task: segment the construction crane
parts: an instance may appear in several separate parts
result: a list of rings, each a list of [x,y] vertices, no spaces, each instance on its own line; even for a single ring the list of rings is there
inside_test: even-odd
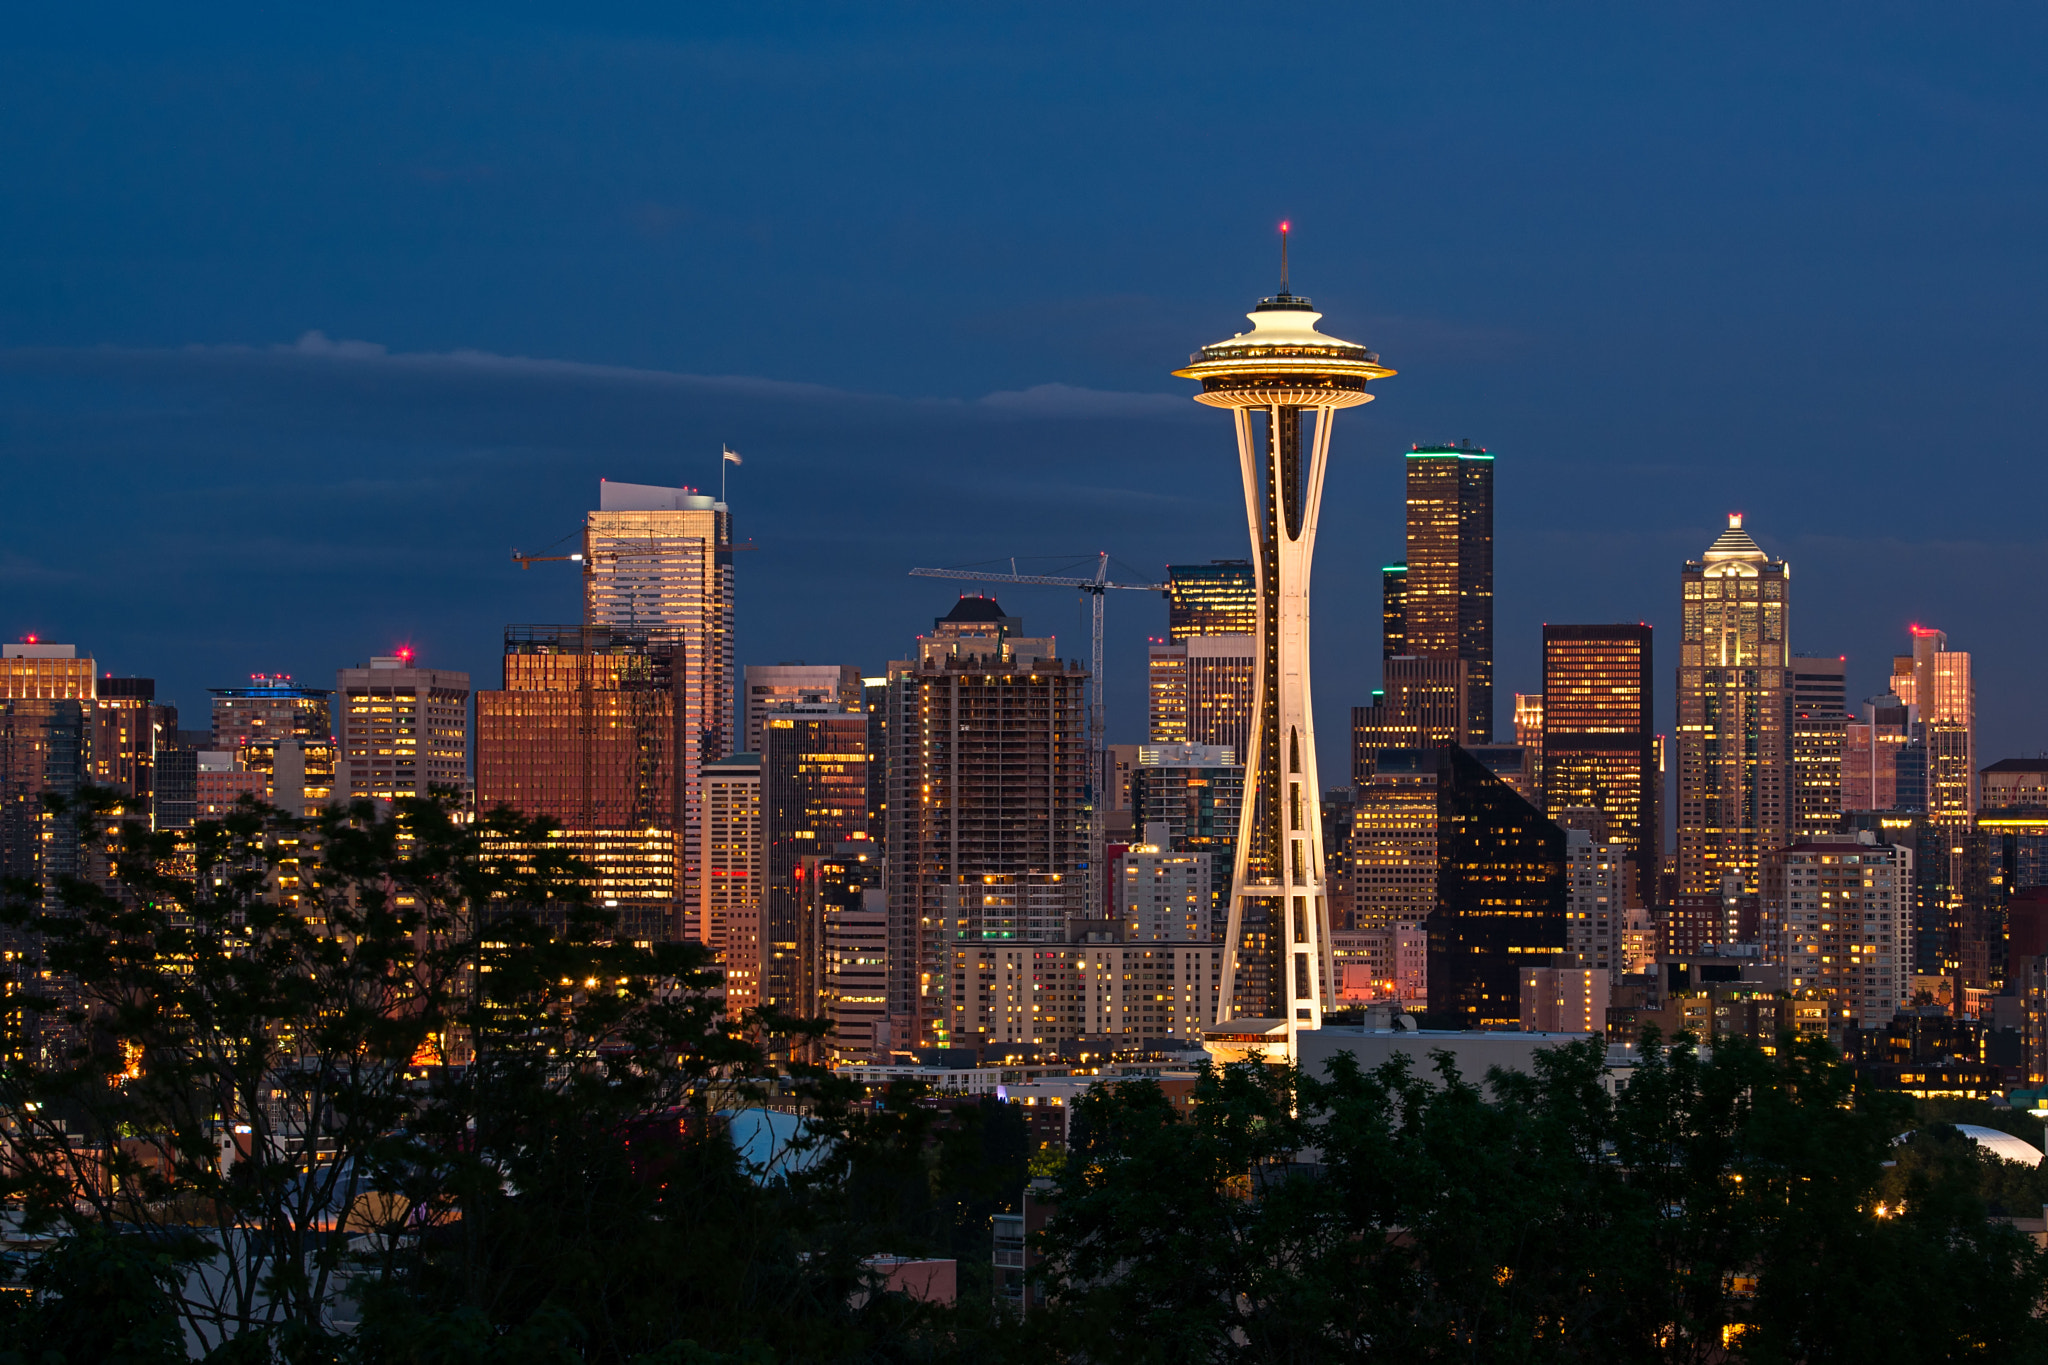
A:
[[[1167,591],[1168,583],[1121,583],[1107,581],[1110,559],[1106,552],[1098,552],[1095,575],[1087,578],[1016,573],[1016,559],[1010,559],[1011,572],[1007,573],[961,568],[913,568],[908,572],[914,576],[977,582],[1078,588],[1092,597],[1091,698],[1089,724],[1089,748],[1098,766],[1097,781],[1104,736],[1104,601],[1107,590]]]
[[[520,565],[522,570],[529,569],[533,562],[583,562],[584,556],[580,553],[561,555],[524,555],[515,549],[511,555],[512,560]]]

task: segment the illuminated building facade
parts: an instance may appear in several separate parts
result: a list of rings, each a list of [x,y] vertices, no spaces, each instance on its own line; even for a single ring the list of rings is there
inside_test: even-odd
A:
[[[1766,956],[1785,968],[1785,989],[1794,992],[1819,991],[1830,1001],[1833,1022],[1867,1028],[1884,1026],[1909,999],[1914,955],[1912,941],[1914,858],[1912,849],[1841,835],[1832,839],[1803,840],[1766,855],[1762,871],[1761,925]]]
[[[1283,288],[1248,315],[1253,330],[1203,348],[1175,375],[1202,383],[1197,402],[1233,413],[1254,563],[1259,647],[1254,716],[1246,751],[1246,790],[1224,951],[1224,986],[1218,998],[1216,1021],[1263,1020],[1255,1034],[1282,1028],[1289,1060],[1299,1031],[1318,1029],[1332,974],[1310,677],[1310,571],[1335,413],[1368,402],[1367,382],[1393,374],[1365,347],[1321,334],[1311,302],[1288,292]]]
[[[954,949],[963,942],[1063,935],[1065,918],[1082,913],[1081,892],[1088,854],[1086,670],[1057,659],[1052,638],[1022,637],[992,599],[965,597],[919,641],[918,657],[889,664],[887,692],[886,878],[889,896],[890,1030],[899,1048],[943,1042],[954,1019],[947,995]]]
[[[1352,929],[1381,931],[1403,924],[1420,925],[1435,908],[1436,895],[1439,763],[1433,750],[1383,750],[1372,755],[1369,769],[1354,785],[1347,862],[1351,881]]]
[[[1190,743],[1208,746],[1222,745],[1242,754],[1248,744],[1255,689],[1257,641],[1255,636],[1195,637],[1172,643],[1153,643],[1148,650],[1149,739],[1153,744]]]
[[[1407,558],[1398,575],[1390,569],[1383,574],[1383,589],[1399,595],[1399,632],[1390,622],[1396,608],[1391,596],[1383,608],[1385,647],[1392,656],[1391,642],[1398,632],[1402,654],[1467,663],[1467,712],[1460,744],[1487,744],[1493,740],[1492,704],[1494,593],[1493,548],[1493,455],[1466,445],[1414,446],[1406,457]]]
[[[1514,742],[1529,752],[1532,771],[1541,774],[1543,769],[1544,699],[1542,693],[1530,694],[1516,693],[1514,697]]]
[[[1147,831],[1146,842],[1128,847],[1116,860],[1112,884],[1119,933],[1128,942],[1207,942],[1211,940],[1213,895],[1210,854],[1173,852],[1165,825],[1156,825]]]
[[[761,761],[761,808],[766,880],[763,919],[763,1001],[788,1014],[809,1017],[818,1011],[823,973],[822,926],[815,891],[805,876],[807,859],[831,854],[848,841],[867,841],[867,717],[857,711],[834,714],[770,714],[764,719]],[[820,874],[814,865],[808,869],[811,882]]]
[[[887,1001],[887,959],[888,913],[883,892],[866,891],[858,908],[843,908],[825,918],[826,979],[826,1014],[834,1026],[828,1054],[833,1062],[887,1061],[890,1044]]]
[[[1168,566],[1166,598],[1168,605],[1170,643],[1211,636],[1256,636],[1258,629],[1258,594],[1254,569],[1250,560],[1216,560],[1204,565]]]
[[[1407,565],[1383,566],[1382,573],[1383,606],[1382,611],[1382,656],[1385,660],[1408,654],[1406,622]]]
[[[578,626],[512,626],[505,633],[504,690],[477,692],[477,804],[484,811],[500,805],[558,822],[571,842],[599,853],[597,879],[631,889],[617,898],[622,930],[636,940],[665,941],[685,931],[685,912],[696,903],[681,891],[687,845],[682,843],[684,737],[678,733],[680,661],[670,641],[654,641],[644,634]],[[657,879],[649,874],[650,861],[665,847],[668,871]],[[604,858],[624,859],[617,868],[607,868]]]
[[[249,743],[288,737],[331,741],[333,733],[330,690],[297,686],[288,675],[252,675],[249,686],[211,689],[213,749],[230,753]]]
[[[1911,628],[1913,653],[1895,657],[1891,691],[1914,712],[1915,736],[1924,747],[1925,797],[1923,809],[1940,825],[1969,826],[1977,810],[1974,732],[1974,693],[1969,652],[1947,650],[1944,632],[1916,625]]]
[[[1791,663],[1793,702],[1791,736],[1792,838],[1804,840],[1838,832],[1844,807],[1844,766],[1849,720],[1846,703],[1846,659],[1795,654]]]
[[[1437,860],[1435,905],[1424,925],[1429,937],[1429,1012],[1436,1026],[1465,1029],[1516,1029],[1521,1023],[1521,969],[1550,966],[1566,951],[1568,886],[1565,832],[1475,757],[1457,746],[1432,751],[1437,769]]]
[[[701,831],[701,764],[735,751],[733,655],[733,565],[731,516],[725,504],[693,490],[605,481],[600,486],[600,509],[587,514],[583,544],[585,627],[639,635],[671,662],[674,761],[680,805],[675,826],[681,849],[695,849]],[[681,895],[686,906],[699,903],[694,862],[680,860]]]
[[[1215,1014],[1224,947],[1215,943],[1122,943],[1105,933],[1096,941],[1051,944],[957,943],[950,954],[951,1037],[960,1045],[991,1043],[1048,1047],[1071,1041],[1088,1041],[1110,1046],[1136,1046],[1147,1042],[1197,1044]]]
[[[1792,813],[1790,745],[1791,675],[1788,665],[1789,566],[1768,556],[1743,528],[1741,514],[1731,514],[1727,528],[1698,561],[1687,562],[1682,573],[1682,637],[1678,676],[1678,894],[1686,896],[1720,895],[1723,876],[1736,874],[1754,892],[1764,854],[1788,842]]]
[[[90,716],[95,696],[94,660],[77,658],[75,646],[30,642],[0,646],[0,876],[44,881],[46,901],[54,895],[54,879],[80,870],[76,831],[42,806],[44,795],[69,795],[90,778]]]
[[[802,910],[797,922],[794,1013],[802,1017],[829,1017],[832,1004],[831,947],[840,917],[866,914],[872,901],[882,896],[880,887],[884,871],[878,843],[861,838],[801,855],[795,872]],[[885,981],[877,981],[873,1010],[879,1013],[884,1005]],[[885,901],[873,905],[875,911],[886,914]],[[772,975],[775,961],[771,950],[770,963]]]
[[[1640,903],[1653,903],[1663,850],[1655,737],[1652,629],[1646,624],[1544,625],[1544,678],[1539,805],[1554,814],[1563,809],[1594,809],[1604,818],[1605,838],[1631,864]]]
[[[2002,760],[1981,770],[1978,827],[1993,843],[1994,869],[2002,886],[2015,893],[2048,886],[2048,758]]]
[[[728,1014],[735,1018],[761,1003],[764,955],[762,915],[766,881],[761,800],[761,757],[745,752],[706,763],[702,769],[704,812],[699,844],[700,901],[687,935],[711,948],[724,972]]]
[[[427,796],[433,787],[461,789],[467,785],[470,726],[470,678],[468,673],[415,667],[409,649],[397,655],[373,657],[363,666],[336,671],[340,737],[336,795],[344,800]]]
[[[743,750],[752,753],[763,753],[763,724],[770,714],[841,714],[865,711],[864,683],[858,667],[850,665],[811,665],[796,663],[771,665],[746,665],[742,671],[742,720]]]
[[[1163,846],[1178,854],[1207,854],[1211,878],[1209,938],[1220,942],[1227,931],[1230,886],[1236,840],[1242,821],[1244,770],[1235,751],[1223,746],[1159,744],[1140,746],[1131,775],[1131,804],[1134,827],[1143,831],[1162,827],[1167,837]]]
[[[1628,970],[1624,935],[1627,927],[1629,848],[1596,838],[1586,830],[1566,829],[1567,878],[1566,966],[1599,970],[1617,977]]]
[[[1841,808],[1843,812],[1875,812],[1920,809],[1924,798],[1924,777],[1908,783],[1910,801],[1901,799],[1899,779],[1900,756],[1913,743],[1911,710],[1892,693],[1865,701],[1861,717],[1845,721],[1842,760],[1842,785]]]
[[[1370,771],[1371,755],[1383,749],[1431,748],[1461,741],[1470,723],[1470,664],[1462,659],[1401,655],[1383,661],[1384,687],[1375,690],[1372,704],[1352,709],[1352,779],[1355,785]]]

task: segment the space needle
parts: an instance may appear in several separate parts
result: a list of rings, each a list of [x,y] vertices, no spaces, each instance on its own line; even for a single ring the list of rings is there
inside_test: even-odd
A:
[[[1336,411],[1370,402],[1367,382],[1395,374],[1368,348],[1318,332],[1321,314],[1287,287],[1287,224],[1282,224],[1281,288],[1248,314],[1252,330],[1204,347],[1175,375],[1202,383],[1196,402],[1230,411],[1234,417],[1258,597],[1258,666],[1216,1020],[1209,1034],[1211,1053],[1295,1060],[1297,1034],[1321,1027],[1324,1000],[1334,984],[1310,675],[1310,575],[1322,490]]]

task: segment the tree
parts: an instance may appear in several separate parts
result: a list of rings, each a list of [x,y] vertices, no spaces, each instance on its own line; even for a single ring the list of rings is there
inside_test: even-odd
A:
[[[2048,1349],[2036,1312],[2048,1291],[2048,1260],[2008,1226],[1988,1219],[1969,1182],[1932,1173],[1914,1185],[1904,1216],[1882,1196],[1898,1102],[1854,1095],[1851,1074],[1823,1044],[1785,1037],[1772,1052],[1724,1039],[1709,1062],[1684,1038],[1667,1050],[1652,1036],[1621,1093],[1610,1094],[1597,1041],[1539,1052],[1534,1074],[1490,1073],[1482,1087],[1463,1079],[1443,1054],[1426,1077],[1400,1059],[1368,1071],[1341,1057],[1320,1077],[1253,1065],[1205,1074],[1192,1116],[1182,1120],[1148,1081],[1100,1088],[1082,1101],[1042,1252],[1051,1308],[1032,1319],[1040,1350],[1098,1361],[1824,1361],[1870,1357],[1888,1344],[1912,1360],[1975,1359],[1992,1350],[2024,1359]]]

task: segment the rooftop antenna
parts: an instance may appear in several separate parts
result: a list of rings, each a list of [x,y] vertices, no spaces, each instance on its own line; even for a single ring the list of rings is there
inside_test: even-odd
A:
[[[1280,294],[1285,297],[1289,291],[1288,277],[1289,273],[1288,264],[1288,244],[1290,225],[1289,221],[1283,221],[1280,225],[1282,264]]]

